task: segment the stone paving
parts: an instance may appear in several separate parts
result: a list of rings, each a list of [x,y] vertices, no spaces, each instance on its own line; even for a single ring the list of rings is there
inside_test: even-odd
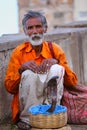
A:
[[[55,130],[87,130],[87,125],[68,125],[67,129],[66,127],[65,127],[58,129],[53,129]],[[3,123],[5,124],[0,124],[0,130],[18,130],[17,126],[10,123]],[[41,129],[36,129],[39,130]],[[45,130],[47,129],[42,129]],[[52,129],[48,129],[51,130],[52,130]],[[34,130],[35,130],[35,129],[34,128]]]
[[[10,124],[6,124],[8,123],[4,124],[1,124],[0,126],[0,130],[18,130],[17,126]]]

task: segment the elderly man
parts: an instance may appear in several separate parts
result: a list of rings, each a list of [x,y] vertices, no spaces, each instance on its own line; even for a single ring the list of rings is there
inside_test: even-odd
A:
[[[30,129],[29,120],[29,115],[28,110],[32,105],[41,104],[44,100],[45,104],[50,102],[50,98],[49,94],[45,99],[44,94],[44,89],[47,87],[54,86],[52,87],[57,88],[57,96],[55,92],[56,98],[58,104],[60,104],[63,92],[63,85],[67,86],[68,87],[74,87],[77,83],[77,79],[76,75],[69,67],[67,63],[66,58],[64,52],[59,46],[58,44],[52,42],[52,47],[55,54],[55,60],[50,49],[47,41],[44,41],[44,33],[46,33],[47,29],[47,22],[45,17],[41,12],[29,10],[25,15],[22,21],[24,31],[26,35],[28,35],[29,40],[23,43],[17,47],[13,50],[9,64],[7,70],[5,80],[5,86],[7,91],[13,95],[12,108],[12,118],[13,122],[18,124],[19,129],[24,130],[28,130]]]

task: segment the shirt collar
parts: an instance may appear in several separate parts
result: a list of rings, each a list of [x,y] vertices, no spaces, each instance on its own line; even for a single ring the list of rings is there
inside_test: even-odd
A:
[[[25,51],[28,52],[29,52],[33,49],[30,43],[31,42],[27,42],[26,44],[25,42],[25,47],[26,47]]]
[[[47,41],[46,43],[44,40],[42,49],[41,54],[44,58],[48,58],[48,46]],[[26,43],[22,46],[21,50],[24,49],[25,49],[25,52],[29,52],[33,50],[32,46],[31,46],[30,42],[24,42]]]
[[[48,58],[48,57],[49,53],[48,55],[49,51],[48,44],[47,42],[43,42],[43,46],[41,54],[44,58]]]
[[[21,45],[20,50],[25,50],[25,52],[29,52],[33,49],[30,43],[31,42],[25,41],[27,42],[23,42],[25,43]]]

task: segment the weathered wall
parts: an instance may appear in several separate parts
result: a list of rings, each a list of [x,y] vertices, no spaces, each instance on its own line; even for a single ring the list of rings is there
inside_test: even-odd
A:
[[[60,45],[63,49],[65,51],[68,62],[70,66],[76,73],[78,77],[79,81],[79,83],[83,83],[83,84],[87,85],[87,66],[86,68],[87,60],[87,52],[86,54],[87,46],[87,28],[59,28],[56,30],[54,30],[54,32],[46,34],[45,39],[48,40],[54,41]],[[11,95],[6,92],[4,85],[4,78],[6,70],[9,60],[12,50],[19,44],[24,41],[28,39],[27,38],[24,34],[17,34],[15,35],[6,35],[1,37],[0,40],[0,122],[1,122],[9,116],[11,112],[11,108],[10,108],[12,97]]]
[[[49,28],[47,29],[51,30],[57,26],[61,24],[65,24],[70,22],[73,21],[73,2],[74,4],[73,0],[18,0],[18,7],[19,23],[19,31],[22,32],[23,32],[22,26],[21,23],[23,16],[28,10],[32,10],[32,9],[36,10],[40,10],[44,11],[46,17],[48,21],[48,26]]]

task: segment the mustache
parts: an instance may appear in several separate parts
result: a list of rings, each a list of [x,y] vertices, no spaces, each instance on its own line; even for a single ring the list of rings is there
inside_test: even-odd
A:
[[[34,34],[31,36],[32,40],[37,40],[41,39],[43,35],[41,34]]]

